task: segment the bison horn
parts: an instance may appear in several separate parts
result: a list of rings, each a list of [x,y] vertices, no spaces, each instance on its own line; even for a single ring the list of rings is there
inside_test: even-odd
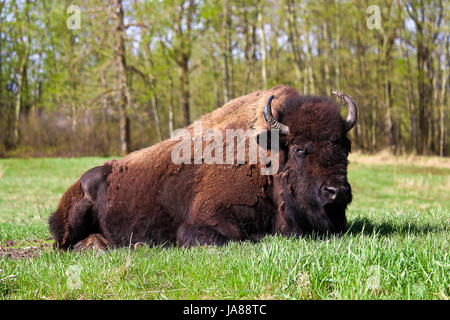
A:
[[[289,133],[289,128],[288,126],[281,123],[274,118],[272,114],[271,107],[271,103],[275,95],[271,95],[268,99],[264,107],[264,116],[265,120],[272,130],[273,129],[279,129],[281,134],[286,135]]]
[[[352,98],[348,95],[338,91],[332,91],[332,93],[339,97],[341,99],[347,104],[348,110],[348,115],[345,121],[345,128],[346,132],[350,131],[354,126],[356,122],[357,116],[357,110],[356,105]]]

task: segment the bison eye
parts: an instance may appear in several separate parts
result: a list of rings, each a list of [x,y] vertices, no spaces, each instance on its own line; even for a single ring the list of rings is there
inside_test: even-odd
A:
[[[294,147],[296,148],[293,148],[294,153],[296,157],[301,158],[305,157],[307,153],[307,150],[302,148]]]

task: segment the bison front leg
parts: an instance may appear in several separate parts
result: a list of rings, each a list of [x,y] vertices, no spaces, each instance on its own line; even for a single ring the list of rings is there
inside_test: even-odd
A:
[[[213,228],[215,227],[207,226],[195,226],[184,223],[178,228],[177,235],[177,241],[181,247],[189,247],[199,245],[223,245],[227,243],[230,239]]]

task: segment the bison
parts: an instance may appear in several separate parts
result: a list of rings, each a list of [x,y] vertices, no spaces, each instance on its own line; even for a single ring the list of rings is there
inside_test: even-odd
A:
[[[263,175],[259,169],[269,165],[261,163],[185,164],[172,161],[171,154],[179,140],[169,139],[147,148],[132,153],[119,160],[109,161],[84,173],[64,194],[55,212],[49,217],[49,226],[55,240],[55,247],[65,250],[93,247],[121,247],[138,243],[157,244],[175,243],[185,247],[210,244],[221,245],[230,241],[257,240],[268,234],[299,236],[314,234],[339,234],[346,230],[346,208],[352,199],[351,188],[347,180],[348,155],[352,146],[347,134],[355,124],[357,115],[356,105],[350,96],[339,92],[333,92],[347,104],[348,112],[346,119],[342,119],[339,106],[329,97],[301,95],[293,88],[285,86],[277,86],[269,90],[257,91],[229,102],[222,107],[200,118],[203,128],[216,130],[223,133],[228,129],[253,129],[257,135],[256,140],[263,132],[275,132],[279,133],[278,171],[271,175]],[[272,145],[266,145],[266,152],[270,154]],[[193,131],[193,124],[185,129]]]

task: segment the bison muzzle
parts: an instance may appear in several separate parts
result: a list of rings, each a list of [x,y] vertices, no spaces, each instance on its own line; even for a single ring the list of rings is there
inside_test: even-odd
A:
[[[262,175],[260,169],[268,165],[261,163],[175,164],[171,159],[171,153],[178,141],[169,139],[150,147],[134,152],[119,160],[112,160],[88,171],[64,193],[56,211],[49,219],[50,230],[55,239],[55,247],[62,249],[81,249],[89,247],[119,247],[142,243],[154,244],[177,243],[182,246],[217,244],[222,245],[229,241],[256,240],[267,234],[295,235],[326,234],[343,233],[346,228],[346,208],[353,198],[347,178],[348,155],[352,146],[347,134],[355,124],[357,115],[356,105],[350,96],[337,92],[332,92],[347,104],[348,116],[343,120],[338,104],[327,97],[299,95],[295,89],[284,86],[277,86],[269,90],[258,91],[236,99],[200,119],[205,130],[213,129],[224,134],[229,129],[254,130],[257,143],[262,135],[277,132],[279,136],[279,147],[276,154],[279,165],[278,170],[272,175]],[[272,145],[266,145],[265,151],[275,153]],[[193,124],[185,129],[193,132]],[[201,148],[206,148],[209,142],[204,142]]]

